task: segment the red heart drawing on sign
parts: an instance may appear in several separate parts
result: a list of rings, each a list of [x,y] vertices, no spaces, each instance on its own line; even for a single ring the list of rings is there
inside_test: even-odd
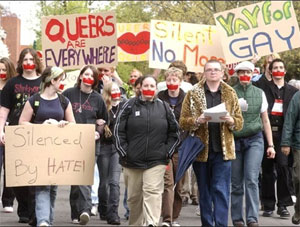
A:
[[[145,53],[149,48],[150,36],[150,32],[146,31],[142,31],[144,32],[141,32],[136,35],[130,32],[125,33],[120,37],[118,39],[118,46],[124,51],[130,54],[138,55],[141,54]]]

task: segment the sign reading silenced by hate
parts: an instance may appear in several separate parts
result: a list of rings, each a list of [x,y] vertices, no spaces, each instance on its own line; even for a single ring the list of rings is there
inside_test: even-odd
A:
[[[38,124],[29,125],[5,126],[5,135],[6,141],[5,148],[6,186],[51,185],[92,185],[93,181],[95,157],[95,126],[91,124],[70,124],[62,128],[56,125]]]
[[[42,17],[42,44],[45,66],[57,66],[66,69],[79,69],[84,65],[104,66],[109,67],[117,65],[117,39],[116,18],[114,12],[100,12],[102,13],[86,14],[60,15]]]
[[[289,50],[300,47],[300,36],[299,29],[293,6],[292,1],[267,1],[250,5],[214,14],[215,19],[219,32],[226,61],[226,63],[233,63],[242,61],[252,59],[255,53],[259,56],[265,56],[274,53]]]
[[[206,62],[211,59],[216,59],[224,63],[225,63],[222,50],[220,36],[218,35],[216,26],[212,25],[205,25],[156,20],[151,20],[150,39],[149,68],[167,69],[169,67],[170,63],[176,60],[181,60],[186,64],[188,71],[195,72],[202,72]]]

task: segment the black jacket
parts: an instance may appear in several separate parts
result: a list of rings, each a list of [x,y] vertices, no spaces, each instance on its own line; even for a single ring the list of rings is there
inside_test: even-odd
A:
[[[126,167],[133,168],[147,169],[160,164],[168,164],[168,160],[172,155],[176,147],[179,143],[179,127],[174,115],[168,105],[159,99],[155,99],[151,102],[141,100],[140,97],[135,97],[128,100],[123,106],[118,116],[114,130],[114,139],[115,145],[120,155],[120,164]]]

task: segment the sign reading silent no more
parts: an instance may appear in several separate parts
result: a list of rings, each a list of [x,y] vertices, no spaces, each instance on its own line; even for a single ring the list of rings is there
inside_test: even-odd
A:
[[[31,125],[27,125],[9,126],[5,127],[6,136],[6,142],[5,146],[6,158],[5,162],[6,168],[6,185],[10,187],[15,186],[42,185],[92,185],[93,181],[95,157],[95,126],[91,124],[70,124],[60,129],[57,125],[36,124]]]

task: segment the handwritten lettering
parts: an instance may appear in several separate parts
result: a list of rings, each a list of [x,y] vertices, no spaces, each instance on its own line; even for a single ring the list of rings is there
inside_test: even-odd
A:
[[[25,127],[17,127],[13,132],[16,137],[16,139],[14,143],[13,142],[13,147],[18,148],[26,146],[28,146],[28,147],[37,145],[40,146],[49,146],[51,145],[55,147],[56,146],[69,145],[74,145],[79,146],[82,150],[82,132],[80,131],[78,132],[74,132],[74,135],[66,135],[66,137],[72,137],[70,138],[61,138],[57,136],[52,136],[42,137],[38,135],[35,135],[33,126],[30,130],[26,130]]]
[[[15,176],[18,177],[25,178],[25,177],[30,179],[26,182],[29,184],[33,184],[36,182],[38,175],[38,173],[37,166],[32,167],[32,166],[25,164],[24,163],[21,159],[17,159],[16,161],[15,159]]]
[[[60,160],[58,161],[54,158],[48,158],[47,168],[48,176],[61,174],[71,172],[79,172],[84,173],[85,171],[85,160]]]

